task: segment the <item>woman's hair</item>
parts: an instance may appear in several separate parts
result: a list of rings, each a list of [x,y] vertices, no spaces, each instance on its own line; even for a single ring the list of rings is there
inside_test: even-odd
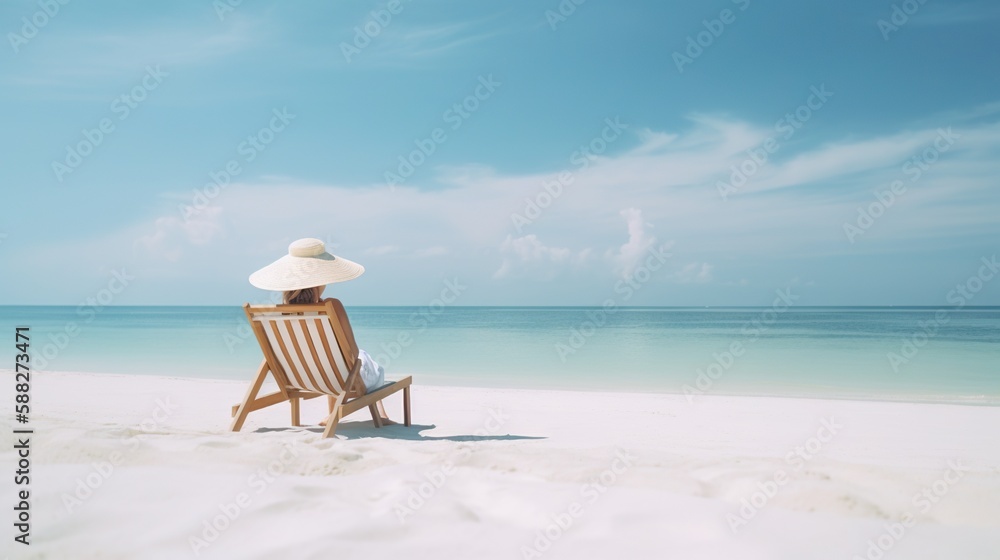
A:
[[[286,304],[303,304],[318,303],[320,292],[319,287],[311,287],[302,289],[286,291],[283,294],[283,302]]]

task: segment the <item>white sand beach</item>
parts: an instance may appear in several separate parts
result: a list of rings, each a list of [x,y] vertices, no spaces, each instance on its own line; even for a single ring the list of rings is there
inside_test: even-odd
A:
[[[701,395],[692,404],[682,395],[476,389],[413,385],[413,426],[375,429],[366,413],[346,417],[334,439],[321,439],[318,425],[291,429],[287,404],[252,413],[242,433],[228,433],[230,406],[241,399],[248,382],[43,372],[33,376],[31,441],[32,545],[13,544],[11,522],[5,522],[4,551],[13,559],[346,558],[450,558],[933,559],[996,559],[1000,553],[1000,408],[944,405]],[[4,477],[16,465],[11,413],[2,417]],[[318,422],[326,404],[318,399],[303,404],[303,422]],[[399,394],[386,403],[391,418],[402,419]]]

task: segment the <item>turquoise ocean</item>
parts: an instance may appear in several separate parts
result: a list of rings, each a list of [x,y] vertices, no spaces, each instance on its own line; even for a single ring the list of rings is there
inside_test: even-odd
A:
[[[413,374],[417,383],[460,386],[656,392],[820,397],[1000,405],[1000,308],[794,308],[780,312],[767,308],[601,308],[485,307],[347,307],[358,343],[386,367],[387,376]],[[249,380],[262,356],[240,307],[122,306],[99,309],[56,306],[1,306],[0,329],[11,333],[0,369],[13,369],[14,327],[30,326],[33,365],[36,372],[63,371]]]

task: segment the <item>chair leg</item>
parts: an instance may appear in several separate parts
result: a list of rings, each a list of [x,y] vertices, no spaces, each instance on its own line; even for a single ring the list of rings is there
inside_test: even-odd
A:
[[[335,400],[332,396],[330,399],[332,412],[327,418],[326,427],[323,433],[323,438],[328,438],[333,437],[334,433],[342,415],[342,405],[345,393],[341,393]]]
[[[403,388],[404,425],[408,427],[411,425],[411,416],[410,393],[410,387],[408,386]]]
[[[289,399],[291,407],[291,422],[293,427],[301,426],[300,417],[300,398],[294,397]]]
[[[230,431],[238,432],[242,427],[250,411],[249,406],[256,398],[260,390],[269,370],[266,360],[263,360],[259,367],[255,378],[238,409],[237,409],[230,427]]]
[[[373,404],[368,407],[370,411],[374,424],[376,428],[382,428],[382,422],[378,408]]]

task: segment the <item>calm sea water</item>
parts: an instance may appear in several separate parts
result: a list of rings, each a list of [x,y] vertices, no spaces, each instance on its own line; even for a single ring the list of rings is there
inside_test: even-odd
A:
[[[358,343],[385,365],[389,377],[412,373],[419,383],[476,386],[667,392],[701,391],[706,393],[828,397],[1000,404],[1000,307],[942,311],[928,308],[801,308],[779,313],[764,308],[628,308],[606,313],[597,308],[455,308],[348,307]],[[262,357],[240,307],[109,307],[95,313],[79,313],[75,307],[45,306],[4,306],[0,308],[0,327],[12,340],[15,325],[31,326],[34,369],[160,375],[206,378],[249,379]],[[6,364],[13,364],[13,342],[0,352]]]

